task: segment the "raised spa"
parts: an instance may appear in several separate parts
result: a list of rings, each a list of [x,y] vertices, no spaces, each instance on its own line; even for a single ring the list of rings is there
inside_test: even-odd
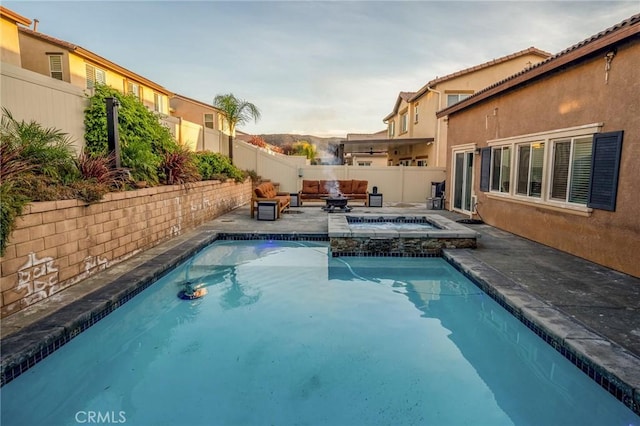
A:
[[[381,256],[417,257],[438,256],[443,248],[476,248],[477,233],[462,225],[439,215],[429,215],[419,216],[361,214],[363,215],[328,215],[328,231],[332,256]]]

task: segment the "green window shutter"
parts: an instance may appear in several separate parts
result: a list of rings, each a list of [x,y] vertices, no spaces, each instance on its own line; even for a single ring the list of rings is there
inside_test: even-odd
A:
[[[617,131],[615,132],[599,133],[594,135],[593,143],[592,158],[591,162],[592,166],[590,178],[590,188],[587,206],[591,208],[611,211],[615,211],[616,203],[619,170],[623,136],[623,131]]]
[[[481,156],[480,179],[480,191],[487,192],[489,191],[490,178],[491,164],[491,148],[481,148]]]

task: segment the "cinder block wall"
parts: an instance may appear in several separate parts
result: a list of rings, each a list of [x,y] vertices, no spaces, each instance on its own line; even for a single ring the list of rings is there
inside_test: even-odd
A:
[[[1,317],[6,317],[54,294],[98,272],[184,232],[250,201],[251,195],[251,180],[240,183],[229,180],[225,182],[213,181],[193,183],[187,191],[179,185],[155,187],[132,191],[107,194],[101,202],[88,205],[76,200],[70,200],[34,203],[27,206],[23,215],[19,219],[0,264],[1,288]]]

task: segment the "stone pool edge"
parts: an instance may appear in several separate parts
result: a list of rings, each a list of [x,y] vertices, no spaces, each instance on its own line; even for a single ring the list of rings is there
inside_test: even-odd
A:
[[[637,357],[623,348],[589,329],[563,312],[528,292],[510,278],[472,255],[469,249],[445,249],[441,252],[443,258],[549,345],[636,414],[640,415],[640,364]]]
[[[407,257],[439,257],[444,248],[476,248],[480,234],[456,222],[437,214],[410,215],[404,214],[364,214],[353,213],[342,215],[328,215],[328,234],[333,257],[350,256],[384,256]],[[434,229],[418,230],[369,229],[354,229],[349,225],[348,216],[354,216],[358,218],[374,220],[379,219],[397,219],[402,218],[426,220],[434,225]]]

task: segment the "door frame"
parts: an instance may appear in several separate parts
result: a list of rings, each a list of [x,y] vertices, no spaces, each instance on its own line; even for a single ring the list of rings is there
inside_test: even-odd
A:
[[[475,212],[473,201],[476,197],[475,188],[475,174],[476,164],[475,157],[477,144],[466,144],[452,147],[451,168],[450,203],[450,210],[471,216]],[[462,183],[462,192],[461,207],[455,207],[456,179],[456,173],[458,172],[456,168],[456,158],[457,154],[463,154],[464,156]],[[471,209],[465,210],[466,198],[464,188],[469,186],[469,198],[468,203]],[[470,157],[471,176],[468,176],[469,165],[467,161]]]

